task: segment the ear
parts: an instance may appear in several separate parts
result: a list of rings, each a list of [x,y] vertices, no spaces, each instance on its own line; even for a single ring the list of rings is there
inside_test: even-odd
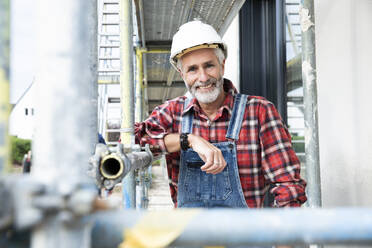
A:
[[[178,69],[178,71],[182,79],[183,79],[183,74],[182,69]]]
[[[225,58],[221,64],[221,71],[222,73],[221,72],[222,76],[224,75],[225,63],[226,59]]]

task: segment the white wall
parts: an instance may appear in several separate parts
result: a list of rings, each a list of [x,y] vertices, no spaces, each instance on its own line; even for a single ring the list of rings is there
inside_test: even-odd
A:
[[[23,139],[32,139],[34,134],[35,120],[35,113],[36,115],[34,96],[35,92],[35,88],[33,84],[30,89],[26,93],[19,101],[12,111],[9,118],[9,135],[16,136]],[[27,116],[25,110],[26,108],[28,111]]]
[[[235,87],[239,90],[240,86],[239,75],[240,68],[239,67],[239,52],[240,54],[239,45],[239,15],[237,15],[232,22],[226,32],[222,38],[225,43],[227,44],[228,48],[228,56],[225,63],[225,72],[224,77],[230,80],[231,80]]]
[[[371,101],[372,85],[372,0],[315,0],[315,15],[316,33],[319,117],[320,154],[323,207],[343,206],[372,206],[372,105]]]

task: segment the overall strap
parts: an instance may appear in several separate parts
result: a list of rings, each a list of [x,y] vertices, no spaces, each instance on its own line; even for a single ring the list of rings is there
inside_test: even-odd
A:
[[[193,111],[190,111],[181,116],[181,133],[192,133],[193,121],[193,116],[194,118]],[[184,104],[184,109],[183,107],[184,111],[188,105],[192,99],[193,98],[186,98]]]
[[[240,94],[236,94],[235,96],[233,109],[228,128],[226,136],[227,139],[239,140],[239,135],[243,120],[247,101],[248,97],[248,95]]]

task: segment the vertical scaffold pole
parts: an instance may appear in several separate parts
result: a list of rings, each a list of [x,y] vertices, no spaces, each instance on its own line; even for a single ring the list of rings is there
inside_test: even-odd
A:
[[[36,100],[36,126],[33,147],[34,163],[31,173],[36,180],[47,185],[46,190],[57,197],[64,195],[66,199],[75,193],[78,188],[83,187],[86,191],[97,192],[94,184],[87,178],[88,159],[91,155],[93,145],[97,139],[97,32],[97,1],[73,0],[38,0],[36,4],[37,8],[37,49]],[[63,247],[76,248],[90,248],[90,226],[85,223],[68,211],[60,211],[54,216],[49,214],[32,232],[31,248]],[[44,204],[55,204],[51,198]]]
[[[144,57],[143,48],[137,47],[136,50],[136,88],[136,103],[135,122],[140,122],[144,119],[143,106],[144,106],[143,102],[143,94],[144,90],[143,83],[143,76],[144,72],[143,67],[143,61]],[[146,176],[147,172],[152,169],[147,168],[145,169],[140,169],[138,174],[139,182],[139,187],[137,187],[137,194],[136,199],[140,201],[136,203],[137,207],[142,209],[147,208],[148,203],[147,190]]]
[[[142,53],[142,78],[143,76],[142,83],[142,104],[143,108],[142,113],[142,119],[145,119],[148,115],[149,108],[148,103],[148,98],[147,77],[147,62],[146,57],[147,59],[146,53]],[[140,26],[142,30],[144,27],[144,18],[143,1],[139,0],[138,3],[140,19]],[[145,34],[145,32],[141,32],[141,47],[142,49],[146,49]]]
[[[8,124],[10,108],[9,99],[9,76],[10,54],[10,0],[0,0],[0,174],[4,172],[8,172],[11,170],[10,161],[10,142],[8,134],[8,130],[9,128]]]
[[[318,123],[317,83],[316,66],[315,30],[314,13],[314,0],[301,0],[300,17],[300,21],[302,32],[302,75],[304,87],[304,101],[305,111],[304,115],[305,123],[305,142],[306,164],[306,173],[308,184],[307,189],[308,201],[309,207],[321,207],[321,186],[320,171],[319,148]]]
[[[143,96],[142,98],[143,92],[143,54],[141,50],[141,48],[137,48],[136,51],[136,65],[137,69],[136,82],[136,102],[135,121],[137,122],[141,122],[143,118]]]
[[[133,84],[134,80],[133,73],[133,39],[132,32],[133,34],[132,19],[132,0],[120,0],[120,58],[121,62],[120,69],[121,107],[122,115],[121,122],[121,142],[126,146],[130,146],[134,143],[133,141],[134,111],[134,89]],[[136,189],[135,172],[133,171],[127,174],[122,183],[123,203],[125,208],[135,208],[136,204]]]

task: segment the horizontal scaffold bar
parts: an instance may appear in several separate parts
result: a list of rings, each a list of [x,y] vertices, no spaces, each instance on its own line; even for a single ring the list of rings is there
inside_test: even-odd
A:
[[[208,210],[198,210],[197,214],[188,220],[184,229],[171,245],[183,247],[198,246],[232,246],[286,244],[355,244],[372,245],[372,209],[360,208],[339,209],[270,209],[228,210],[224,209]],[[188,210],[158,211],[155,218],[145,218],[150,212],[129,211],[112,212],[95,215],[95,223],[92,234],[92,246],[103,248],[115,247],[123,241],[123,233],[135,227],[138,223],[148,219],[159,224],[147,223],[154,230],[158,229],[173,230],[173,225],[177,225],[182,219],[178,213],[175,218],[169,217],[173,213],[183,211],[186,215]]]
[[[138,51],[142,53],[148,53],[152,54],[161,53],[170,53],[170,50],[168,49],[148,49],[138,48]]]

